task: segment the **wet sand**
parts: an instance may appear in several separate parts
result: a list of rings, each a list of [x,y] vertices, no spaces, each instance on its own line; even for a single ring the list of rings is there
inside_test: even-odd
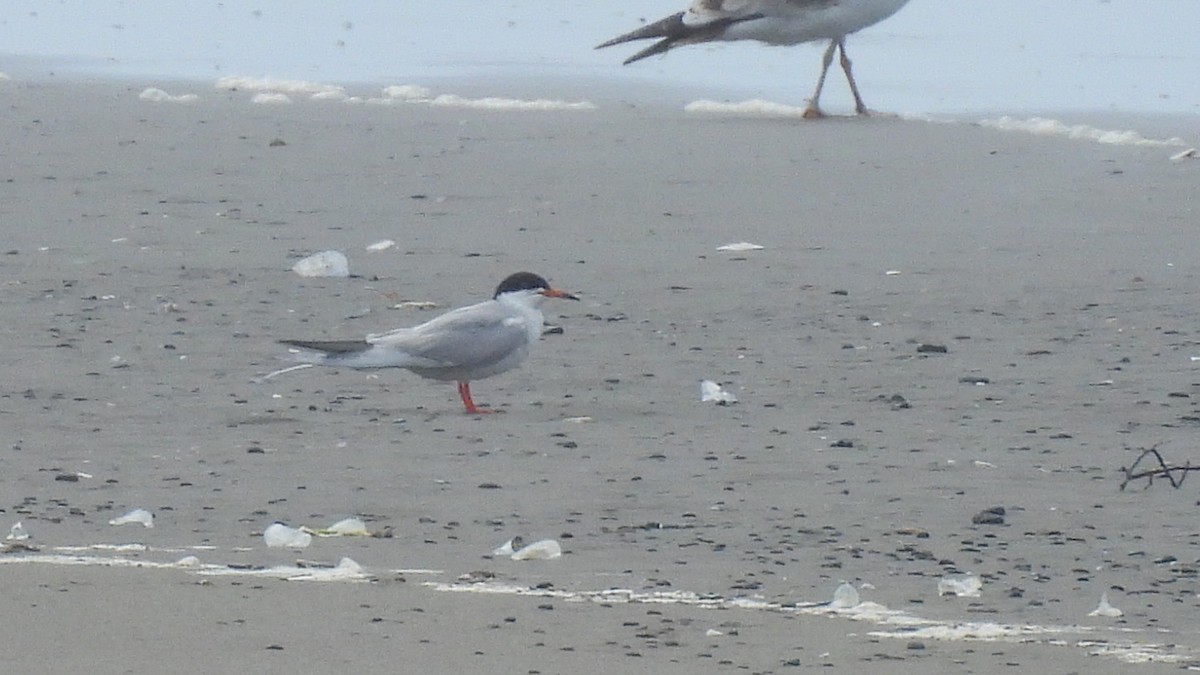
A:
[[[0,624],[11,646],[0,661],[15,672],[309,671],[412,672],[936,672],[1174,672],[1200,662],[1194,486],[1120,489],[1123,467],[1152,445],[1177,465],[1191,458],[1200,411],[1195,189],[1200,162],[1168,162],[1175,149],[1117,146],[883,117],[809,122],[696,116],[636,99],[600,101],[597,111],[511,112],[307,101],[252,106],[249,94],[182,84],[163,88],[202,97],[189,105],[139,101],[143,85],[2,82],[6,166],[0,180],[3,251],[0,516],[24,523],[37,549],[0,556],[7,607]],[[472,386],[476,399],[505,413],[464,416],[453,388],[401,372],[302,371],[255,383],[283,363],[276,338],[347,338],[426,320],[433,312],[395,307],[409,299],[451,307],[486,298],[500,277],[527,268],[584,299],[545,307],[562,334],[546,336],[524,368]],[[241,569],[352,557],[375,582],[317,582],[111,566],[113,560],[170,564],[185,556]],[[259,534],[274,521],[318,527],[355,515],[391,538],[320,538],[302,552],[266,549]],[[922,636],[890,636],[900,619],[819,615],[841,580],[860,585],[861,598],[928,623]],[[298,257],[327,248],[348,253],[352,279],[303,279],[288,270]],[[488,554],[513,535],[560,540],[564,557],[520,563]],[[938,597],[938,578],[968,573],[984,580],[980,598]],[[728,408],[699,403],[699,379],[716,379],[741,400]],[[107,523],[133,507],[155,512],[155,528]],[[34,555],[96,556],[93,566],[27,562]],[[1088,617],[1105,590],[1123,618]],[[974,524],[973,515],[1004,506],[1002,524]],[[1093,654],[1125,647],[1153,664]],[[765,247],[737,254],[715,249],[741,240]],[[364,249],[383,238],[398,244],[382,253]],[[587,596],[614,587],[628,595]]]

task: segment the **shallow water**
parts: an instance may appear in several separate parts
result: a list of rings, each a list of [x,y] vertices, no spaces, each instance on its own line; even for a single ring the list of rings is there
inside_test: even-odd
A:
[[[500,96],[505,83],[528,77],[577,86],[596,79],[627,87],[677,89],[720,101],[755,97],[801,104],[814,82],[821,50],[816,44],[784,49],[737,43],[692,47],[626,67],[619,64],[638,47],[629,44],[595,52],[594,44],[680,9],[684,0],[613,0],[609,2],[546,0],[403,2],[288,0],[265,0],[249,4],[168,0],[142,4],[113,0],[68,1],[10,0],[0,26],[0,69],[15,77],[78,75],[148,79],[213,79],[227,75],[265,76],[339,83],[434,84],[451,78],[495,85]],[[1193,76],[1200,49],[1192,28],[1200,23],[1200,4],[1190,0],[1018,0],[1000,3],[989,0],[914,1],[895,16],[851,38],[850,52],[869,105],[906,114],[951,114],[981,112],[1089,111],[1200,114],[1200,81]],[[850,107],[843,81],[832,79],[825,103],[832,111]]]

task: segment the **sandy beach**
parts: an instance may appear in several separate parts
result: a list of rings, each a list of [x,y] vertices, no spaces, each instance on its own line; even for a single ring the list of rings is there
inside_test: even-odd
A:
[[[271,106],[204,83],[29,82],[1,81],[5,165],[0,180],[3,256],[0,535],[19,520],[31,536],[0,556],[6,672],[779,673],[783,672],[1160,673],[1199,667],[1197,483],[1121,486],[1126,465],[1154,445],[1172,465],[1192,460],[1200,414],[1200,264],[1196,259],[1198,160],[1168,161],[1182,147],[1109,144],[994,129],[967,120],[936,122],[880,117],[821,121],[695,114],[626,94],[596,93],[594,110],[519,111],[307,100]],[[277,338],[351,338],[417,322],[489,296],[503,275],[533,270],[583,300],[545,305],[550,333],[522,369],[473,384],[476,401],[504,414],[465,416],[453,388],[399,370],[376,373],[314,369],[258,380],[286,364]],[[384,537],[319,537],[305,550],[267,549],[260,533],[273,522],[320,528],[352,515]],[[289,269],[301,257],[329,248],[347,253],[351,278],[302,278]],[[558,540],[563,557],[517,562],[491,552],[512,537]],[[1195,119],[1127,119],[1119,127],[1194,136]],[[979,597],[938,596],[938,579],[971,575],[983,581]],[[362,570],[339,580],[285,580],[345,558]],[[726,407],[699,401],[699,381],[717,381],[740,400]],[[823,606],[845,580],[866,604],[836,609]],[[108,523],[135,507],[154,513],[154,528]],[[154,103],[138,96],[150,84],[198,101]],[[1122,617],[1090,616],[1104,592]],[[974,522],[995,506],[1001,522]],[[759,250],[717,251],[739,241]]]

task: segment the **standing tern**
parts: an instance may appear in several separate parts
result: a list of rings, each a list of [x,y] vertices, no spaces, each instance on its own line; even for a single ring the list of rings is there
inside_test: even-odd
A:
[[[790,45],[819,40],[828,40],[815,90],[804,112],[804,118],[820,118],[825,116],[820,108],[819,99],[835,51],[840,51],[840,62],[855,101],[855,110],[860,115],[868,115],[868,110],[859,93],[845,48],[845,36],[888,18],[904,6],[908,0],[693,0],[688,9],[598,45],[602,48],[635,40],[658,38],[657,42],[623,61],[626,65],[655,54],[664,53],[677,46],[717,41],[755,40],[772,45]]]
[[[301,350],[292,355],[294,360],[307,364],[365,369],[397,367],[407,369],[425,378],[457,382],[458,392],[468,414],[480,414],[495,411],[476,407],[471,397],[470,382],[502,373],[517,367],[528,357],[531,345],[541,337],[544,321],[539,305],[547,297],[579,300],[574,295],[552,288],[544,278],[530,272],[519,272],[506,277],[498,286],[491,300],[452,310],[416,327],[396,329],[382,334],[371,334],[360,340],[327,341],[283,340],[279,342]]]

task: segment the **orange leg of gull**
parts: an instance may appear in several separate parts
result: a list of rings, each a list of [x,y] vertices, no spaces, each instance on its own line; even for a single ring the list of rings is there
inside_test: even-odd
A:
[[[852,64],[846,53],[843,39],[838,42],[840,54],[840,64],[845,74],[851,91],[855,100],[856,113],[860,115],[868,115],[868,111],[861,97],[855,81],[853,77],[851,68]]]
[[[813,94],[809,101],[809,104],[802,116],[807,119],[815,119],[824,118],[825,114],[820,109],[819,100],[825,81],[828,70],[832,63],[834,51],[838,48],[839,40],[832,40],[823,55],[821,71]]]
[[[498,412],[494,410],[477,408],[472,399],[468,381],[460,381],[456,384],[467,414],[488,414]]]

